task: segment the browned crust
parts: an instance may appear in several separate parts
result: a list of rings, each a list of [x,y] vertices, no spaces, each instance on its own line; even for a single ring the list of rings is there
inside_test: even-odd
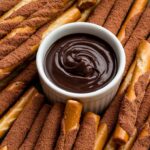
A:
[[[38,112],[42,106],[43,102],[43,96],[36,94],[37,95],[33,96],[29,103],[26,106],[13,125],[7,135],[4,139],[1,144],[1,148],[5,146],[7,146],[7,150],[14,150],[18,149],[20,145],[21,145],[25,138],[27,134],[30,129],[33,122]]]
[[[100,2],[94,11],[93,11],[88,20],[88,22],[98,24],[98,25],[103,26],[104,23],[108,15],[114,4],[116,0],[101,0]]]
[[[137,48],[139,45],[141,41],[141,40],[146,39],[150,32],[150,5],[148,5],[137,25],[131,36],[127,42],[124,48],[125,48],[126,58],[126,64],[125,75],[127,71],[133,60],[136,53]]]
[[[0,92],[0,115],[1,115],[15,102],[25,89],[27,86],[32,80],[36,76],[37,72],[37,71],[36,67],[35,62],[31,62],[18,76],[14,78],[11,82],[5,89]]]
[[[116,35],[118,32],[128,12],[128,11],[130,8],[133,2],[133,0],[117,0],[114,5],[105,23],[104,22],[104,27],[106,28]]]
[[[88,113],[87,113],[84,118],[82,123],[81,124],[79,132],[73,148],[73,150],[90,150],[94,149],[96,138],[98,127],[98,125],[95,119],[92,115],[88,115]]]
[[[135,100],[134,100],[131,102],[127,97],[126,95],[121,106],[120,110],[119,117],[118,121],[120,126],[131,136],[132,136],[132,134],[135,128],[136,118],[137,120],[137,114],[139,109],[145,93],[145,91],[147,87],[150,76],[150,73],[148,72],[140,76],[137,82],[136,83],[134,88],[136,96]]]
[[[62,116],[63,116],[64,106],[63,104],[58,103],[54,105],[51,110],[45,122],[40,135],[36,145],[35,148],[37,150],[53,150],[57,140],[60,127]]]
[[[146,93],[144,97],[143,101],[138,112],[138,114],[136,122],[136,126],[138,129],[139,130],[143,125],[146,120],[148,115],[150,111],[150,85],[149,85],[146,91]]]
[[[50,106],[46,104],[41,108],[41,109],[36,118],[30,130],[30,131],[27,136],[23,143],[19,149],[20,150],[32,150],[34,147],[39,136],[42,129],[42,128],[47,116],[50,109]]]
[[[2,15],[13,7],[22,0],[1,0],[0,3],[0,17]]]

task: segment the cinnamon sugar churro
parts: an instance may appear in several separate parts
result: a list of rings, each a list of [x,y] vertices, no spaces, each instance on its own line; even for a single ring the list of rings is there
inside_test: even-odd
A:
[[[11,128],[7,135],[2,142],[0,147],[3,148],[3,147],[7,147],[7,150],[14,150],[18,149],[24,140],[27,134],[30,129],[33,122],[38,112],[42,106],[43,102],[43,96],[39,95],[39,93],[36,93],[29,102],[26,106],[25,108],[19,116]]]
[[[88,9],[89,8],[95,5],[96,5],[97,0],[78,0],[78,7],[82,10]]]
[[[150,32],[150,5],[148,5],[137,25],[131,36],[127,42],[124,48],[125,48],[126,58],[126,64],[125,75],[134,58],[137,48],[139,45],[141,41],[141,40],[146,39]]]
[[[88,20],[88,22],[98,24],[98,25],[103,26],[103,24],[104,24],[107,17],[114,4],[116,0],[101,0],[97,7],[95,9],[90,16]]]
[[[125,21],[122,26],[117,36],[120,42],[124,45],[129,38],[134,29],[136,25],[139,20],[139,19],[142,14],[144,10],[146,5],[148,4],[148,0],[136,0],[133,5],[127,16],[127,19],[126,17]]]
[[[81,13],[78,8],[77,8],[73,6],[73,7],[68,10],[61,16],[57,19],[51,24],[48,24],[43,27],[39,30],[29,39],[14,51],[1,60],[0,61],[0,80],[5,78],[6,77],[18,66],[26,60],[35,54],[41,41],[47,34],[49,32],[64,24],[72,22],[74,22],[80,18],[81,17]]]
[[[46,118],[50,109],[50,106],[46,104],[41,108],[41,109],[38,114],[28,134],[22,145],[20,146],[19,150],[32,150],[34,147],[39,136],[41,131]]]
[[[37,143],[35,147],[36,150],[53,150],[57,140],[59,132],[62,116],[63,116],[64,106],[63,104],[58,103],[54,105],[51,109],[45,122],[40,135],[38,139]]]
[[[109,30],[116,35],[118,32],[128,12],[133,2],[133,0],[116,0],[116,1],[107,19],[106,20],[106,21],[103,26]]]
[[[31,98],[32,97],[36,94],[34,93],[37,93],[37,90],[33,87],[31,87],[18,101],[0,120],[0,138],[4,138],[3,137],[7,132],[13,123],[15,121],[22,111]]]
[[[93,113],[89,112],[85,114],[85,116],[81,125],[77,138],[74,145],[73,150],[86,150],[90,149],[88,150],[94,149],[96,138],[98,128],[100,117],[97,115]]]
[[[47,4],[46,6],[32,14],[28,19],[24,21],[16,28],[11,32],[4,38],[0,41],[0,59],[1,59],[8,54],[13,51],[20,45],[25,41],[32,35],[42,26],[47,23],[53,20],[65,11],[74,1],[75,0],[59,0],[57,1],[52,1],[52,2]]]
[[[35,62],[31,62],[18,76],[14,78],[8,86],[0,92],[0,115],[1,115],[15,102],[25,89],[29,83],[33,80],[37,73]]]
[[[129,138],[132,134],[135,128],[135,124],[137,117],[137,113],[142,102],[145,92],[146,89],[150,79],[150,64],[149,60],[150,56],[150,44],[146,41],[142,41],[138,49],[138,51],[137,55],[138,55],[140,59],[137,62],[133,75],[132,79],[124,98],[121,106],[119,115],[118,124],[115,130],[114,136],[114,140],[118,143],[120,144],[125,143],[128,141],[128,136]]]
[[[80,124],[80,120],[82,109],[82,104],[76,101],[70,100],[69,100],[66,105],[65,109],[64,116],[61,123],[61,129],[59,137],[56,145],[55,150],[63,150],[63,149],[67,150],[71,150],[75,141],[79,128]]]
[[[10,10],[8,9],[10,9],[15,6],[15,5],[21,1],[22,0],[1,0],[0,3],[0,16],[1,16],[6,12]]]

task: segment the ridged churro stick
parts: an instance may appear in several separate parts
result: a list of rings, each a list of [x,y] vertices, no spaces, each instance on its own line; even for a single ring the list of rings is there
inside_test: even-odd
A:
[[[6,77],[18,66],[26,60],[35,54],[41,41],[47,34],[49,32],[57,28],[62,25],[69,23],[74,22],[80,18],[81,17],[81,13],[78,8],[77,8],[73,6],[73,7],[68,10],[61,16],[57,19],[51,24],[49,26],[49,24],[44,27],[43,27],[35,34],[29,39],[14,51],[4,58],[5,59],[0,60],[0,80],[5,78]]]
[[[96,5],[97,0],[78,0],[78,6],[81,10],[85,10],[95,5]]]
[[[33,80],[37,73],[36,65],[35,62],[31,62],[18,76],[14,78],[8,86],[0,92],[0,115],[2,115],[13,103],[14,105],[14,103],[22,93],[31,81]]]
[[[54,147],[56,143],[57,139],[59,135],[59,131],[61,123],[62,117],[63,117],[64,105],[60,103],[56,103],[51,109],[48,115],[43,127],[40,135],[37,142],[35,147],[34,148],[34,149],[39,150],[54,150]]]
[[[37,91],[36,89],[32,87],[32,88],[29,89],[18,101],[0,120],[0,138],[2,138],[7,132],[13,123],[17,118],[24,108],[27,103],[28,103],[31,98]]]
[[[131,35],[124,48],[125,48],[126,58],[126,65],[125,74],[126,74],[133,60],[136,53],[136,51],[141,41],[142,40],[146,39],[150,32],[150,5],[148,5],[140,19],[135,29]]]
[[[12,126],[8,133],[2,142],[0,148],[7,147],[7,150],[15,150],[19,149],[19,148],[24,140],[32,125],[37,115],[43,104],[44,100],[42,95],[37,92],[35,93],[34,93],[32,97],[29,99],[27,100],[29,101],[27,105],[26,105],[24,109],[19,116]]]
[[[0,41],[0,59],[4,58],[7,55],[14,50],[25,41],[32,35],[42,26],[47,23],[53,20],[60,15],[69,7],[73,4],[74,0],[61,0],[57,1],[53,1],[50,3],[49,3],[42,8],[37,11],[31,15],[28,19],[24,21],[16,28],[11,32],[4,38]]]
[[[26,138],[20,147],[19,150],[33,150],[34,147],[39,136],[42,129],[43,125],[50,110],[50,105],[45,104],[41,109],[38,114],[28,134]]]
[[[147,117],[150,111],[150,83],[146,91],[146,93],[144,97],[143,101],[138,112],[138,116],[136,122],[136,126],[138,130],[140,130],[146,120]]]
[[[129,85],[132,78],[132,77],[136,63],[136,61],[137,57],[131,66],[127,74],[127,75],[122,83],[118,92],[114,99],[104,114],[104,115],[101,120],[98,130],[97,137],[96,141],[95,148],[94,150],[102,150],[108,139],[110,134],[113,130],[116,124],[118,117],[119,110],[120,108],[121,102],[123,98],[127,88]]]
[[[91,14],[88,20],[88,22],[97,24],[101,26],[103,26],[103,23],[104,25],[106,19],[114,4],[116,0],[108,0],[110,1],[106,0],[101,0],[97,7],[95,9]]]
[[[41,9],[45,5],[49,2],[52,2],[52,0],[27,0],[26,4],[25,4],[20,8],[17,10],[16,10],[10,14],[11,15],[3,20],[1,20],[0,25],[0,39],[7,35],[11,30],[15,28],[28,17],[37,11]],[[19,4],[22,5],[22,4],[23,3]]]
[[[135,1],[131,9],[128,14],[126,19],[125,20],[125,21],[122,26],[117,36],[121,43],[124,45],[129,38],[134,29],[136,25],[139,20],[139,19],[143,12],[148,2],[148,0],[135,0]]]
[[[0,15],[1,17],[4,13],[8,11],[18,3],[22,0],[1,0],[0,3]]]
[[[119,115],[118,124],[116,128],[113,136],[115,141],[120,144],[123,144],[127,142],[129,137],[131,136],[135,128],[135,124],[137,117],[137,115],[140,105],[142,102],[145,92],[146,89],[150,79],[150,60],[149,62],[150,54],[150,44],[146,41],[142,41],[138,49],[138,53],[137,54],[140,59],[138,60],[133,74],[132,80],[128,88],[127,93],[126,93],[121,106]]]
[[[97,0],[96,4],[93,6],[89,8],[84,10],[81,15],[81,18],[77,21],[79,22],[83,22],[87,21],[88,18],[93,10],[94,10],[101,0]]]
[[[63,149],[67,150],[71,150],[75,141],[79,128],[80,124],[80,120],[82,109],[82,104],[79,102],[71,100],[69,100],[66,105],[63,119],[61,123],[61,129],[59,137],[56,145],[55,150],[63,150]]]
[[[86,113],[83,119],[83,123],[82,121],[79,132],[74,145],[73,150],[85,150],[89,149],[90,150],[94,149],[96,137],[97,136],[97,132],[100,119],[100,116],[97,115],[91,112],[87,112],[89,113]]]
[[[149,116],[145,124],[144,125],[142,130],[139,134],[136,140],[136,141],[133,146],[131,150],[149,150],[150,146],[150,113]]]
[[[116,1],[107,19],[106,20],[106,21],[103,26],[109,30],[116,35],[118,32],[128,12],[133,2],[133,0],[116,0]]]

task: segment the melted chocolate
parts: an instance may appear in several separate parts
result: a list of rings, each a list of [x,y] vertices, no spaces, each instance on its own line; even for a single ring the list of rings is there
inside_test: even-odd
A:
[[[48,78],[52,81],[58,86],[65,90],[72,92],[79,93],[83,93],[92,92],[99,89],[103,87],[107,84],[113,79],[116,74],[117,70],[117,59],[115,54],[112,48],[108,43],[97,37],[92,35],[86,34],[74,34],[62,38],[57,41],[50,47],[45,60],[46,65],[45,68]]]

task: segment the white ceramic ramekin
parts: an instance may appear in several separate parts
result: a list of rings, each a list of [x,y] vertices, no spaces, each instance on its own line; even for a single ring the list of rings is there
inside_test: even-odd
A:
[[[103,111],[110,103],[112,99],[115,95],[118,89],[124,72],[126,59],[125,61],[125,55],[124,50],[121,44],[115,35],[114,35],[110,32],[104,28],[94,24],[88,23],[71,23],[58,28],[47,35],[47,36],[42,42],[39,48],[36,61],[38,70],[40,77],[43,89],[45,93],[51,102],[65,102],[69,99],[73,99],[81,101],[84,105],[84,110],[87,111],[92,111],[96,113],[99,113]],[[47,51],[52,44],[59,39],[65,36],[70,34],[74,34],[75,33],[86,33],[94,35],[104,40],[111,45],[115,52],[117,57],[118,63],[118,71],[116,75],[112,81],[104,87],[103,88],[93,92],[89,93],[75,93],[69,92],[57,86],[51,81],[48,78],[45,73],[44,68],[44,62]]]

